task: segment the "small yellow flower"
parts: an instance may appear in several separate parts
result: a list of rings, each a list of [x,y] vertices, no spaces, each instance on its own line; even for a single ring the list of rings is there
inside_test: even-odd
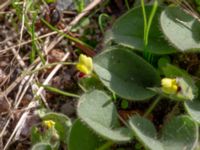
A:
[[[167,94],[175,94],[176,93],[178,89],[178,85],[176,79],[167,78],[163,78],[161,82],[162,87],[162,91]]]
[[[44,121],[43,122],[43,123],[46,127],[50,129],[51,128],[55,125],[55,122],[51,120],[46,120]]]
[[[87,56],[82,54],[79,56],[79,60],[77,64],[76,65],[77,70],[81,71],[82,72],[87,75],[92,73],[93,68],[93,64],[92,59],[91,57],[87,57]]]

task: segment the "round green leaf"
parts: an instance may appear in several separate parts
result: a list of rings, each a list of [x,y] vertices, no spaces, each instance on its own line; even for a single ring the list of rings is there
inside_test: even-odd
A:
[[[198,99],[196,99],[192,101],[188,101],[184,103],[186,109],[189,115],[196,121],[200,124],[200,100]]]
[[[158,74],[156,70],[142,58],[131,51],[124,48],[116,47],[103,52],[94,58],[94,69],[100,79],[103,83],[109,90],[113,91],[120,96],[126,99],[133,100],[144,100],[153,97],[156,93],[146,88],[157,86],[159,86],[160,79]]]
[[[142,11],[141,7],[137,7],[132,9],[125,14],[120,17],[114,24],[112,30],[107,33],[106,37],[105,42],[110,42],[108,41],[112,40],[116,41],[116,43],[132,48],[136,50],[143,51],[144,49],[144,44],[143,40],[144,34],[144,24]],[[147,47],[150,53],[161,54],[168,54],[176,52],[174,48],[172,48],[164,38],[159,26],[159,19],[162,8],[158,6],[158,9],[154,17],[150,30],[149,36],[148,47]],[[152,7],[153,6],[147,6],[145,7],[146,11],[146,14],[149,15],[151,11]]]
[[[79,119],[75,121],[71,129],[69,137],[68,148],[70,150],[93,150],[98,148],[102,142],[102,140],[95,134],[82,122]]]
[[[156,137],[157,135],[156,130],[153,124],[148,120],[142,117],[138,116],[133,116],[135,117],[131,117],[129,121],[129,124],[134,135],[137,139],[138,140],[143,144],[143,146],[150,150],[164,150],[161,143],[159,141]]]
[[[180,8],[178,7],[168,7],[168,8],[164,10],[161,14],[160,21],[162,30],[164,33],[166,37],[170,42],[171,43],[180,50],[183,51],[194,50],[198,50],[199,52],[200,44],[200,36],[199,32],[200,28],[200,24],[199,21],[188,14]]]
[[[200,82],[196,82],[196,86],[198,87],[198,98],[197,96],[194,100],[190,101],[186,101],[184,104],[185,108],[188,113],[194,120],[200,124],[200,91],[199,86],[200,88]]]
[[[67,144],[67,139],[70,127],[71,127],[71,122],[70,120],[66,115],[57,113],[46,113],[48,114],[44,115],[42,119],[45,120],[53,120],[55,123],[55,128],[57,131],[60,137],[61,141],[62,141]]]
[[[162,134],[162,138],[161,140],[163,144],[165,150],[192,150],[197,146],[198,140],[198,127],[197,125],[190,117],[186,116],[181,116],[174,118],[165,126],[164,127]]]
[[[105,89],[104,85],[102,83],[98,78],[93,76],[94,77],[82,78],[80,79],[79,82],[80,87],[85,91],[89,91],[94,90],[96,89],[101,90]]]
[[[119,124],[117,116],[117,111],[109,96],[103,92],[96,90],[89,93],[82,95],[79,102],[77,112],[78,110],[78,116],[92,129],[98,134],[103,137],[110,140],[118,142],[122,142],[129,141],[131,140],[131,136],[128,133],[128,129],[119,127]]]

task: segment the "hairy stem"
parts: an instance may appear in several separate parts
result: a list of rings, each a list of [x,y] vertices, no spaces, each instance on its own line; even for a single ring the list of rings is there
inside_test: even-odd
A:
[[[162,98],[162,96],[158,96],[156,99],[151,105],[148,109],[143,116],[146,117],[149,115],[159,102]]]

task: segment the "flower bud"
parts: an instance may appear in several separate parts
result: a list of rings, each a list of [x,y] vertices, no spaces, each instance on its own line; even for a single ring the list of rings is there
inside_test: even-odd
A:
[[[87,75],[92,73],[93,68],[93,64],[92,59],[91,57],[86,57],[88,56],[82,54],[79,56],[79,60],[77,64],[76,65],[77,70],[78,70]]]
[[[46,120],[42,122],[44,123],[43,124],[49,129],[53,127],[54,127],[55,123],[54,121],[50,120]]]
[[[161,81],[162,89],[163,92],[167,94],[175,94],[178,90],[178,86],[176,80],[176,79],[167,78],[163,78]]]

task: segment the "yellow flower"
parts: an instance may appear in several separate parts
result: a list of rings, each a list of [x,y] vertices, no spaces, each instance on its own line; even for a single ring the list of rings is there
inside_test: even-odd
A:
[[[43,122],[43,123],[46,127],[50,129],[51,128],[55,125],[55,122],[51,120],[46,120],[44,121]]]
[[[177,92],[178,88],[178,87],[176,79],[167,78],[163,78],[161,82],[162,87],[162,91],[167,94],[175,94]]]
[[[93,68],[93,64],[92,59],[91,57],[87,57],[87,56],[82,54],[79,56],[79,60],[77,64],[76,65],[77,70],[81,71],[82,72],[87,75],[92,73]]]

